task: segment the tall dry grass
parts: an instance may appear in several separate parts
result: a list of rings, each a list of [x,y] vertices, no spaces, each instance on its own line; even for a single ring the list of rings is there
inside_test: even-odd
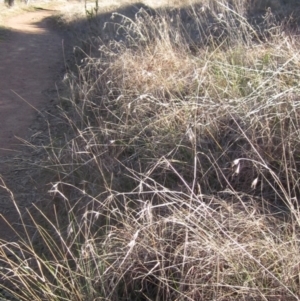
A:
[[[70,98],[62,100],[62,113],[68,126],[64,141],[55,141],[46,148],[49,157],[43,166],[54,171],[56,179],[51,186],[52,204],[42,204],[30,213],[36,231],[34,236],[15,244],[1,243],[0,256],[4,268],[1,273],[6,289],[16,293],[23,300],[299,300],[299,170],[299,45],[294,23],[269,10],[259,17],[251,18],[253,11],[248,2],[241,0],[231,5],[224,1],[208,1],[175,9],[153,10],[144,6],[132,16],[133,7],[126,7],[109,19],[103,14],[93,21],[104,26],[87,25],[92,32],[91,44],[76,49],[77,67],[64,78],[70,89]]]

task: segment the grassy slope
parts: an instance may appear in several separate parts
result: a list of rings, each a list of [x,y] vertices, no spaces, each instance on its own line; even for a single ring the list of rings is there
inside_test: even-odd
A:
[[[70,90],[70,98],[62,100],[62,111],[68,127],[65,141],[55,142],[45,149],[50,157],[46,167],[54,169],[58,180],[52,185],[53,212],[39,210],[39,218],[35,217],[39,247],[26,243],[14,246],[15,258],[6,258],[4,245],[0,257],[8,266],[4,279],[24,289],[18,292],[27,300],[297,300],[299,295],[299,232],[300,214],[298,205],[299,191],[299,47],[296,19],[287,18],[294,8],[286,6],[273,13],[269,10],[255,23],[250,17],[255,12],[242,0],[235,6],[228,7],[225,1],[200,1],[177,10],[167,6],[155,12],[146,6],[125,6],[112,19],[110,14],[102,14],[90,21],[61,17],[62,25],[75,29],[80,46],[75,49],[77,64],[64,79]],[[90,16],[96,12],[90,9]]]

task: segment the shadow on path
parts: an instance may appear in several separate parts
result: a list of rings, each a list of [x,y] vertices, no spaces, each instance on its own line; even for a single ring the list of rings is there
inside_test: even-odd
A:
[[[63,70],[64,66],[63,56],[62,37],[48,28],[47,23],[44,19],[52,13],[52,11],[42,11],[29,13],[9,19],[6,25],[8,29],[4,30],[7,37],[0,42],[0,118],[1,122],[0,139],[0,155],[5,155],[17,150],[17,145],[21,143],[14,136],[26,138],[30,131],[30,126],[37,111],[50,100],[42,93],[49,87],[54,87],[54,83],[58,76],[58,72]]]
[[[23,158],[22,142],[17,137],[27,140],[32,136],[37,135],[39,131],[47,131],[46,114],[39,111],[53,105],[56,98],[56,81],[60,81],[65,68],[63,50],[66,46],[63,35],[51,29],[47,18],[52,15],[54,11],[41,9],[34,12],[25,13],[8,19],[0,33],[5,37],[0,42],[0,162],[0,174],[8,188],[14,192],[17,202],[21,208],[25,208],[39,199],[39,186],[43,182],[39,175],[39,171],[35,171],[34,164],[29,162],[34,159],[33,153]],[[19,216],[12,203],[11,197],[6,189],[0,189],[0,213],[10,223],[14,225],[19,223]],[[9,241],[13,240],[16,235],[0,217],[0,238]],[[24,159],[27,163],[27,167],[22,166]],[[34,127],[38,121],[40,127]],[[22,231],[22,227],[17,227],[18,231]]]

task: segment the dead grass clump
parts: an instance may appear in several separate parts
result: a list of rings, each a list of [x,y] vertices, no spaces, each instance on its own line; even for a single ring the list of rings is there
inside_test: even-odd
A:
[[[166,189],[149,177],[143,184],[144,189],[137,194],[133,192],[125,194],[115,193],[85,211],[80,220],[70,220],[67,237],[60,241],[61,245],[42,228],[38,227],[39,234],[47,247],[41,253],[52,252],[52,260],[45,260],[33,246],[15,245],[14,249],[21,250],[14,253],[18,260],[5,257],[6,269],[2,276],[23,290],[18,293],[25,301],[32,295],[38,300],[62,300],[66,299],[79,300],[92,300],[96,298],[106,298],[110,300],[131,299],[167,299],[210,300],[214,297],[224,300],[240,300],[240,295],[261,300],[274,298],[296,298],[299,293],[298,257],[295,255],[299,247],[289,220],[270,215],[252,199],[235,193],[225,198],[190,195]],[[59,236],[61,231],[59,226],[48,223]],[[94,227],[101,218],[106,220],[101,226]],[[154,190],[156,201],[152,202]],[[3,247],[12,250],[10,246]],[[121,206],[120,197],[123,201]]]
[[[277,299],[298,300],[299,292],[299,159],[299,101],[297,37],[285,37],[280,26],[261,39],[260,32],[246,20],[246,1],[239,1],[239,8],[222,0],[206,7],[210,15],[195,5],[179,12],[167,11],[148,14],[143,8],[132,18],[115,13],[119,21],[115,24],[116,36],[104,39],[105,27],[99,38],[93,40],[93,47],[98,44],[98,56],[88,55],[77,65],[77,72],[70,72],[64,79],[70,86],[69,110],[63,112],[71,134],[67,135],[63,147],[56,148],[55,141],[49,149],[49,159],[57,173],[57,181],[52,182],[53,213],[51,217],[42,209],[38,210],[44,219],[44,224],[35,222],[39,239],[45,251],[37,250],[34,244],[27,243],[17,246],[21,252],[26,245],[28,255],[18,261],[5,258],[9,265],[2,275],[7,280],[23,288],[24,299],[35,296],[37,300],[92,300],[96,298],[110,300],[273,300]],[[219,18],[221,33],[213,34],[208,29],[215,24],[214,18]],[[187,17],[193,19],[193,30],[188,31]],[[195,29],[202,39],[198,44],[194,43]],[[205,31],[201,25],[211,17],[212,23],[207,23]],[[29,264],[28,257],[36,262],[35,269]],[[39,285],[32,287],[29,279],[35,279]]]

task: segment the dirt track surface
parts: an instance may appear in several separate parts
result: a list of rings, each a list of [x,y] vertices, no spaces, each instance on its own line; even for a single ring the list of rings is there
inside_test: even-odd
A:
[[[0,226],[0,239],[7,241],[16,241],[16,235],[4,221],[4,218],[17,229],[22,237],[22,226],[17,226],[20,222],[20,217],[14,207],[12,200],[13,198],[20,207],[21,212],[25,213],[25,208],[34,202],[41,200],[43,196],[40,190],[43,180],[40,169],[34,167],[39,158],[39,152],[32,150],[23,150],[21,139],[32,141],[40,136],[45,137],[48,131],[46,120],[48,115],[58,115],[55,109],[57,103],[56,83],[60,82],[64,71],[63,46],[63,35],[51,29],[47,17],[56,14],[56,10],[40,10],[33,12],[26,12],[8,19],[3,24],[10,30],[4,40],[0,40],[0,181]],[[9,189],[13,192],[14,196],[10,194]]]
[[[4,41],[0,42],[0,122],[1,126],[0,133],[0,155],[5,155],[18,150],[18,146],[21,142],[15,137],[27,138],[30,133],[30,126],[37,111],[34,108],[38,110],[44,106],[49,99],[44,93],[49,86],[54,86],[55,77],[58,71],[63,64],[62,39],[58,34],[48,28],[45,18],[53,14],[53,11],[41,10],[43,11],[32,12],[20,15],[7,20],[5,26],[12,30],[8,38]]]

